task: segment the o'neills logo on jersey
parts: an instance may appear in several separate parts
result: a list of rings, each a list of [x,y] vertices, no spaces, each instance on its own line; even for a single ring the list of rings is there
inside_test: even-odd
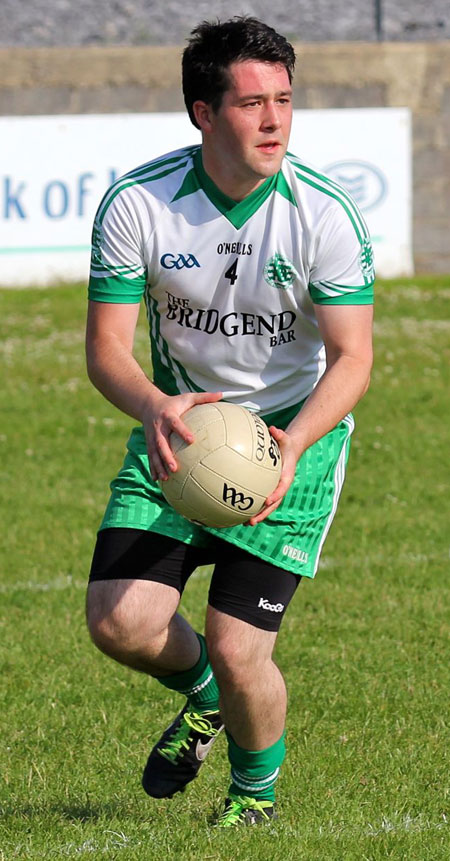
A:
[[[292,328],[297,316],[291,311],[283,311],[276,314],[264,315],[247,312],[231,312],[221,316],[218,309],[212,308],[206,309],[190,307],[188,299],[176,297],[166,291],[168,298],[168,308],[166,314],[166,319],[173,321],[186,328],[204,332],[211,335],[218,332],[226,337],[231,338],[239,335],[270,336],[271,347],[287,343],[295,340],[295,335]]]
[[[252,253],[252,243],[243,243],[238,241],[236,242],[230,242],[220,243],[217,247],[217,254],[226,254],[249,255]]]

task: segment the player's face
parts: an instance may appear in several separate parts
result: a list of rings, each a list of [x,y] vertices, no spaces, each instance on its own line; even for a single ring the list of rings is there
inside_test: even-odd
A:
[[[283,65],[249,60],[231,64],[228,71],[230,86],[223,96],[222,103],[217,113],[209,111],[209,125],[204,129],[203,142],[206,159],[205,167],[208,171],[208,157],[216,172],[223,171],[225,179],[249,193],[268,177],[278,172],[287,148],[292,118],[292,92],[287,71]]]

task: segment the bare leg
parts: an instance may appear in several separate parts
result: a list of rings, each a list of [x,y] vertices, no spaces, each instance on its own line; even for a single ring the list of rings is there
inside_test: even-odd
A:
[[[181,597],[175,588],[160,583],[143,580],[93,581],[88,587],[86,609],[88,626],[92,639],[99,649],[119,662],[140,671],[156,677],[184,671],[194,666],[199,659],[200,649],[196,634],[186,620],[176,612]]]
[[[286,689],[282,675],[272,660],[272,654],[277,634],[260,629],[240,620],[227,615],[208,606],[206,630],[206,636],[209,656],[220,690],[220,709],[227,729],[239,747],[254,751],[265,749],[279,740],[284,730],[286,710]]]

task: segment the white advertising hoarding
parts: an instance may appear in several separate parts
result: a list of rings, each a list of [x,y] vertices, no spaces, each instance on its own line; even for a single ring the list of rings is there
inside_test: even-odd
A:
[[[107,187],[119,176],[142,163],[178,147],[199,142],[201,137],[184,113],[132,114],[0,118],[1,173],[0,178],[0,285],[17,286],[87,279],[92,221],[99,202]],[[373,239],[377,272],[382,277],[412,274],[411,219],[411,134],[410,111],[405,108],[379,108],[375,109],[295,110],[289,150],[325,172],[349,190],[365,216]]]

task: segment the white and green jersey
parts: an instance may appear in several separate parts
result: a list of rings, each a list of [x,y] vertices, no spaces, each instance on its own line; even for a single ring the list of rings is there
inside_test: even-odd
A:
[[[200,146],[189,146],[161,157],[126,174],[109,189],[99,206],[94,225],[89,298],[99,302],[138,303],[144,295],[149,319],[154,383],[167,394],[221,390],[225,399],[266,414],[300,403],[312,390],[325,369],[325,352],[314,312],[314,304],[341,305],[370,304],[373,300],[373,256],[367,228],[358,209],[344,188],[288,153],[278,174],[270,178],[244,200],[236,202],[224,195],[204,172]]]

